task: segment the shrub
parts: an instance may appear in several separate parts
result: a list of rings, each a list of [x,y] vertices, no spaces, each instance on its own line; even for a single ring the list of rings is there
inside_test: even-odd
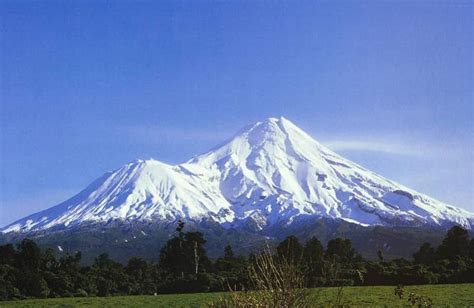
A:
[[[416,294],[417,293],[410,293],[409,297],[408,298],[408,302],[413,306],[417,306],[418,308],[427,307],[432,307],[433,303],[431,299],[429,297]]]
[[[249,279],[251,287],[254,291],[243,291],[237,292],[231,288],[228,293],[216,301],[209,304],[209,307],[307,307],[310,305],[309,296],[309,291],[305,287],[305,278],[302,272],[298,268],[296,264],[281,256],[277,258],[273,256],[268,248],[256,256],[255,260],[249,269]]]
[[[398,285],[394,290],[394,295],[398,296],[400,300],[401,299],[402,299],[404,294],[404,290],[403,285]]]

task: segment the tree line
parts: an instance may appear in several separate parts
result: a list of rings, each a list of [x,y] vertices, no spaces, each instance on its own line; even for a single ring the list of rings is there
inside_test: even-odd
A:
[[[240,256],[235,255],[231,246],[225,246],[222,257],[215,260],[208,258],[205,248],[206,241],[200,232],[183,232],[184,223],[180,222],[176,230],[177,234],[167,242],[160,252],[159,262],[150,262],[138,257],[131,258],[126,265],[114,261],[105,253],[97,256],[91,265],[81,265],[81,253],[65,254],[57,258],[52,248],[42,249],[32,240],[25,239],[15,246],[11,244],[0,246],[0,299],[5,300],[29,298],[102,296],[201,292],[246,289],[252,288],[249,278],[249,269],[256,261],[256,255]],[[413,260],[399,259],[385,261],[382,249],[378,253],[378,260],[364,260],[358,252],[353,248],[350,240],[339,238],[330,240],[325,247],[315,236],[302,244],[296,236],[288,237],[271,250],[271,257],[294,265],[303,274],[305,287],[352,285],[378,285],[456,283],[474,282],[474,241],[465,229],[456,226],[449,230],[441,244],[436,248],[425,242],[413,256]]]

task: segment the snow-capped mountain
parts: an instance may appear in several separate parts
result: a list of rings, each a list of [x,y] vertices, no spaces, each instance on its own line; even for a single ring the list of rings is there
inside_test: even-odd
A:
[[[170,165],[154,160],[138,160],[105,174],[75,196],[58,205],[19,220],[1,229],[3,233],[37,231],[52,228],[64,228],[85,224],[115,221],[174,221],[181,218],[190,221],[212,220],[227,228],[252,224],[258,231],[277,224],[290,225],[303,219],[321,217],[339,219],[362,225],[409,226],[445,226],[457,224],[472,230],[474,223],[474,213],[443,203],[384,178],[340,156],[322,145],[285,118],[270,118],[245,128],[229,141],[209,152],[178,165]]]

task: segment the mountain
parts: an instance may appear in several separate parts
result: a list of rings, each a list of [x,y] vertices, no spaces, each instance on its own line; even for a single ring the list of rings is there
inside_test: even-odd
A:
[[[285,118],[270,118],[246,127],[230,140],[208,152],[181,164],[171,165],[154,160],[138,160],[103,175],[78,194],[58,205],[26,217],[0,229],[4,233],[22,233],[61,230],[94,225],[107,225],[115,222],[146,223],[172,223],[179,219],[194,223],[209,222],[228,230],[245,230],[251,232],[277,232],[282,228],[291,228],[320,218],[343,221],[362,226],[414,227],[420,226],[442,228],[457,224],[471,230],[474,225],[474,214],[467,211],[441,202],[382,177],[340,156],[322,145]]]

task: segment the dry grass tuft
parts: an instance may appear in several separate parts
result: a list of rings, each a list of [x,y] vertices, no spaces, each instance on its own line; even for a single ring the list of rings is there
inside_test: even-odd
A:
[[[296,264],[283,258],[277,258],[272,255],[269,248],[256,255],[255,263],[249,267],[249,274],[250,286],[253,291],[240,291],[238,292],[229,287],[229,292],[219,299],[209,304],[208,307],[280,307],[284,308],[291,307],[310,307],[310,295],[309,290],[305,288],[305,277]]]

